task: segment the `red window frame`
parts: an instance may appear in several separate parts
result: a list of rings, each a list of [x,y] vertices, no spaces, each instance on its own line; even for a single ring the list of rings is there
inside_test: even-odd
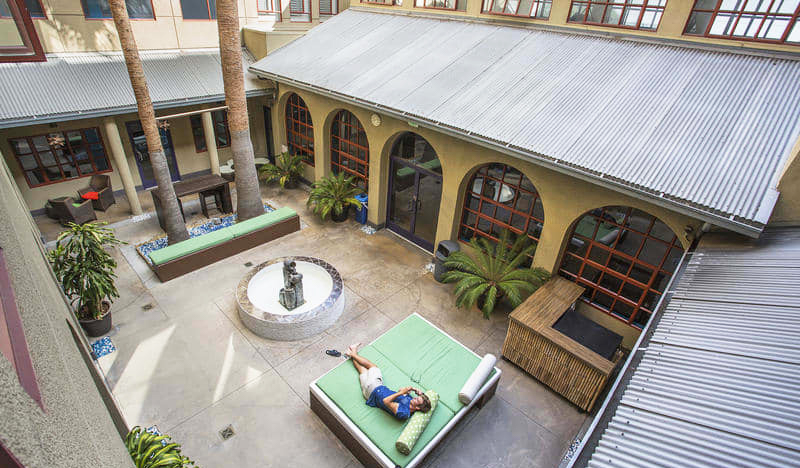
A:
[[[281,0],[263,0],[265,3],[265,5],[270,5],[273,9],[263,10],[260,7],[260,1],[256,0],[257,12],[260,15],[267,15],[271,14],[275,15],[277,21],[282,21]],[[277,2],[277,10],[275,8]]]
[[[520,13],[519,9],[522,2],[521,0],[518,1],[517,6],[514,13],[509,13],[505,12],[507,6],[510,0],[484,0],[481,5],[482,10],[480,11],[484,14],[503,16],[522,17],[536,19],[548,19],[552,8],[552,0],[535,0],[530,4],[532,5],[526,15],[525,12]],[[502,11],[491,11],[496,3],[503,3]],[[545,9],[546,6],[546,14],[541,14]]]
[[[331,127],[331,169],[335,175],[342,171],[349,175],[355,176],[357,184],[367,191],[368,187],[369,161],[369,146],[364,128],[357,117],[347,110],[341,110],[335,115]],[[364,153],[364,159],[359,158],[359,152]]]
[[[498,163],[492,163],[481,166],[470,179],[467,186],[463,205],[459,231],[459,238],[463,243],[476,235],[486,238],[494,242],[498,242],[500,234],[505,228],[518,235],[525,234],[537,244],[539,239],[539,234],[544,223],[544,212],[536,213],[537,207],[542,210],[541,199],[533,184],[522,172],[511,166]],[[527,209],[520,209],[518,204],[522,198],[520,193],[533,197]],[[507,203],[500,200],[504,186],[513,191],[513,196]],[[500,193],[495,201],[495,196],[486,194],[488,186],[500,187]],[[503,210],[509,213],[509,218],[508,222],[497,218],[498,210]],[[480,192],[475,191],[475,183],[477,178],[482,178],[481,188]],[[524,228],[514,226],[516,218],[522,220]],[[502,174],[498,177],[489,173],[502,168]],[[489,232],[480,228],[481,224],[485,225],[488,223]],[[477,201],[477,207],[473,207],[473,201]],[[530,188],[524,185],[525,180]],[[518,177],[518,181],[512,180]]]
[[[216,8],[215,8],[213,17],[211,12],[210,3],[211,0],[205,0],[207,5],[208,18],[184,18],[183,13],[184,8],[183,5],[182,0],[178,0],[181,7],[181,17],[183,21],[217,21],[216,14]]]
[[[214,131],[214,138],[218,149],[223,148],[230,147],[231,143],[231,138],[228,120],[227,111],[223,109],[211,112]],[[196,153],[200,153],[208,151],[205,141],[205,134],[202,122],[202,115],[191,115],[190,122]],[[220,145],[219,123],[223,123],[224,138],[227,143]]]
[[[395,0],[390,0],[386,1],[380,0],[360,0],[361,3],[380,5],[388,6],[392,6],[396,5]]]
[[[772,12],[773,6],[777,5],[775,0],[770,0],[769,5],[764,11],[748,10],[744,8],[752,3],[743,3],[740,7],[733,9],[722,9],[723,0],[717,0],[714,9],[698,8],[698,0],[696,0],[684,29],[684,34],[686,35],[747,41],[779,44],[800,45],[800,2],[792,13],[780,12],[780,10]],[[776,21],[781,19],[788,20],[780,39],[758,38],[768,20]],[[720,34],[712,34],[711,31],[714,24],[719,15],[728,16],[732,24],[728,33]],[[699,14],[710,14],[710,18],[706,27],[702,33],[690,33],[689,29],[692,22]],[[750,31],[750,26],[754,23],[758,24],[752,35],[748,34],[742,35],[734,35],[743,17],[753,22],[746,28]],[[788,41],[789,37],[794,31],[797,35],[797,41]]]
[[[27,62],[44,61],[46,60],[43,48],[37,34],[31,17],[26,6],[24,4],[24,0],[7,0],[7,4],[21,41],[21,45],[17,46],[8,46],[0,47],[0,63],[13,62]]]
[[[314,160],[314,147],[313,124],[311,115],[303,99],[298,94],[294,93],[287,99],[285,119],[287,138],[287,144],[290,154],[299,154],[303,157],[303,162],[313,167],[315,163]]]
[[[84,15],[84,19],[88,21],[113,21],[113,17],[112,17],[109,12],[109,16],[89,16],[89,10],[86,4],[86,0],[80,0],[80,1]],[[150,2],[150,8],[152,13],[152,17],[135,17],[130,15],[130,10],[127,10],[129,14],[129,20],[134,21],[155,21],[156,19],[155,9],[154,7],[153,0],[149,0]],[[126,10],[128,7],[127,0],[125,0],[126,6]]]
[[[33,14],[26,4],[26,9],[28,13],[32,19],[47,19],[47,15],[41,2],[41,0],[34,0],[39,6],[39,10],[42,12],[41,15],[37,14]],[[13,18],[13,16],[7,16],[0,14],[0,19],[4,19]],[[23,0],[23,4],[25,4],[24,0]]]
[[[587,288],[581,300],[597,309],[633,327],[641,329],[647,322],[671,277],[677,269],[677,263],[685,251],[677,236],[670,228],[656,217],[630,207],[608,206],[582,215],[575,223],[568,238],[568,243],[559,266],[559,274]],[[643,253],[646,246],[660,246],[664,252],[657,264],[643,260]],[[576,231],[585,220],[590,224],[591,237]],[[628,243],[627,252],[620,249],[622,241]],[[668,258],[676,262],[673,266],[667,264]],[[638,298],[629,291],[640,291]],[[646,227],[642,222],[648,219]],[[603,304],[601,299],[611,304]],[[610,233],[613,240],[607,239]],[[633,277],[634,273],[642,278]]]
[[[668,0],[624,0],[624,2],[616,3],[612,0],[572,0],[568,17],[568,22],[626,29],[649,31],[657,31],[665,9]],[[622,24],[625,10],[640,9],[640,10],[635,26]],[[606,23],[604,20],[610,8],[622,8],[617,23]],[[588,16],[591,8],[600,6],[604,7],[600,22],[592,21],[588,21]],[[642,21],[648,11],[659,17],[652,28],[642,27]],[[585,8],[581,19],[573,19],[575,14],[576,7],[581,7]]]
[[[430,6],[426,5],[426,0],[414,0],[414,7],[419,8],[439,10],[454,11],[458,10],[459,2],[461,0],[431,0],[434,2],[434,6]],[[449,1],[453,1],[453,6],[451,7],[446,6]],[[444,6],[436,6],[437,2],[446,5]],[[421,6],[418,2],[422,2]]]
[[[319,12],[321,16],[332,16],[338,14],[339,10],[338,5],[338,0],[320,0],[320,10]],[[322,3],[329,3],[329,12],[324,12],[322,9]],[[334,9],[334,5],[336,5],[335,12]]]
[[[34,188],[104,173],[113,172],[101,132],[96,126],[89,128],[59,131],[44,134],[18,138],[12,138],[8,140],[16,159],[29,187]],[[80,132],[89,162],[92,166],[92,172],[84,173],[80,171],[80,164],[76,158],[75,151],[69,143],[67,133]],[[33,142],[34,138],[45,137],[56,134],[62,137],[64,141],[60,150],[64,151],[64,156],[69,160],[65,163],[60,162],[52,147],[48,150],[38,150]],[[90,150],[86,131],[95,131],[102,149],[103,155],[96,155]],[[26,173],[31,170],[38,170],[45,181],[38,184],[32,184]],[[25,169],[21,157],[32,155],[38,166],[33,169]],[[62,165],[73,165],[79,174],[77,177],[67,177]],[[47,168],[57,168],[62,177],[56,180],[51,180],[47,173]],[[41,155],[46,152],[51,152],[55,164],[45,165],[42,161]],[[30,152],[20,153],[14,142],[25,141],[29,148]],[[99,171],[96,160],[100,156],[105,159],[107,169]]]
[[[20,384],[29,396],[44,410],[43,401],[25,337],[23,324],[17,307],[12,284],[5,259],[4,252],[0,247],[0,352],[12,365],[17,373]]]

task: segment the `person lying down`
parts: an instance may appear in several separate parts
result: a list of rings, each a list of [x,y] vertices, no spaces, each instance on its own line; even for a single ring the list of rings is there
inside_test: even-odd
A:
[[[429,398],[419,389],[412,387],[404,387],[395,392],[384,385],[381,371],[378,366],[358,354],[359,342],[349,346],[345,354],[350,358],[359,375],[359,380],[363,395],[368,406],[381,408],[400,420],[408,419],[415,411],[427,412],[432,408]],[[413,391],[415,397],[409,396]]]

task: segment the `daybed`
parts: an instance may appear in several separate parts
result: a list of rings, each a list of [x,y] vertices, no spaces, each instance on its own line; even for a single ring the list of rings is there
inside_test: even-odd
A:
[[[292,208],[284,207],[260,216],[196,237],[186,240],[149,253],[151,268],[162,282],[167,281],[254,247],[296,231],[300,229],[299,217]]]
[[[381,410],[367,406],[363,398],[355,369],[349,361],[344,362],[310,384],[310,407],[363,465],[369,468],[415,468],[473,407],[481,407],[493,396],[498,384],[501,371],[495,367],[468,406],[461,403],[458,395],[461,388],[481,361],[480,357],[417,314],[412,315],[360,350],[360,354],[374,362],[381,368],[385,384],[394,389],[405,386],[415,386],[425,391],[432,389],[440,395],[439,403],[433,414],[432,419],[409,455],[403,455],[395,448],[395,443],[405,424]]]

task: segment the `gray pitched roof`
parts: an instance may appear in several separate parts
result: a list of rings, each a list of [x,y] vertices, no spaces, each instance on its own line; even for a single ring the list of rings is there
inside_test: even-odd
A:
[[[777,198],[777,177],[800,133],[800,61],[705,50],[646,42],[419,16],[366,12],[351,8],[254,64],[250,70],[263,76],[320,92],[460,136],[577,176],[597,182],[751,235],[759,233],[768,219]]]
[[[0,128],[137,111],[135,100],[121,52],[86,52],[88,53],[49,54],[46,62],[0,63]],[[139,51],[154,106],[160,108],[224,100],[224,93],[219,54],[217,49],[188,51],[177,50],[157,51]],[[250,72],[244,72],[247,95],[263,94],[267,91]],[[253,61],[245,53],[245,68]]]

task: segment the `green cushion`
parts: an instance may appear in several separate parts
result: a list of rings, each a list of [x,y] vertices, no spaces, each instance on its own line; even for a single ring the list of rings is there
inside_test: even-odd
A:
[[[149,256],[155,265],[158,265],[229,240],[233,239],[233,235],[231,231],[232,227],[221,229],[171,245],[162,249],[151,252]]]
[[[80,203],[75,202],[71,204],[73,205],[73,207],[79,208],[83,205]]]
[[[410,377],[413,382],[422,388],[435,390],[440,395],[440,403],[457,413],[464,405],[458,400],[458,394],[464,384],[480,362],[480,358],[417,315],[411,315],[375,341],[372,345],[395,365]]]
[[[345,361],[317,380],[317,385],[384,454],[396,464],[402,467],[406,466],[454,416],[453,412],[442,405],[433,414],[430,422],[415,446],[408,455],[401,454],[396,448],[396,443],[405,425],[405,421],[400,421],[381,409],[367,406],[361,392],[357,373],[351,362]],[[371,344],[360,349],[360,354],[380,367],[383,375],[384,384],[393,389],[412,385],[411,380],[388,359],[375,349]]]
[[[230,229],[234,237],[239,237],[246,234],[279,222],[294,216],[297,214],[294,210],[288,207],[283,207],[271,212],[244,221],[238,222],[227,229]]]
[[[437,393],[431,389],[425,392],[429,399],[431,406],[430,410],[426,412],[417,411],[411,416],[396,442],[396,447],[399,452],[408,455],[413,449],[418,440],[424,432],[432,417],[437,407],[439,398]]]

